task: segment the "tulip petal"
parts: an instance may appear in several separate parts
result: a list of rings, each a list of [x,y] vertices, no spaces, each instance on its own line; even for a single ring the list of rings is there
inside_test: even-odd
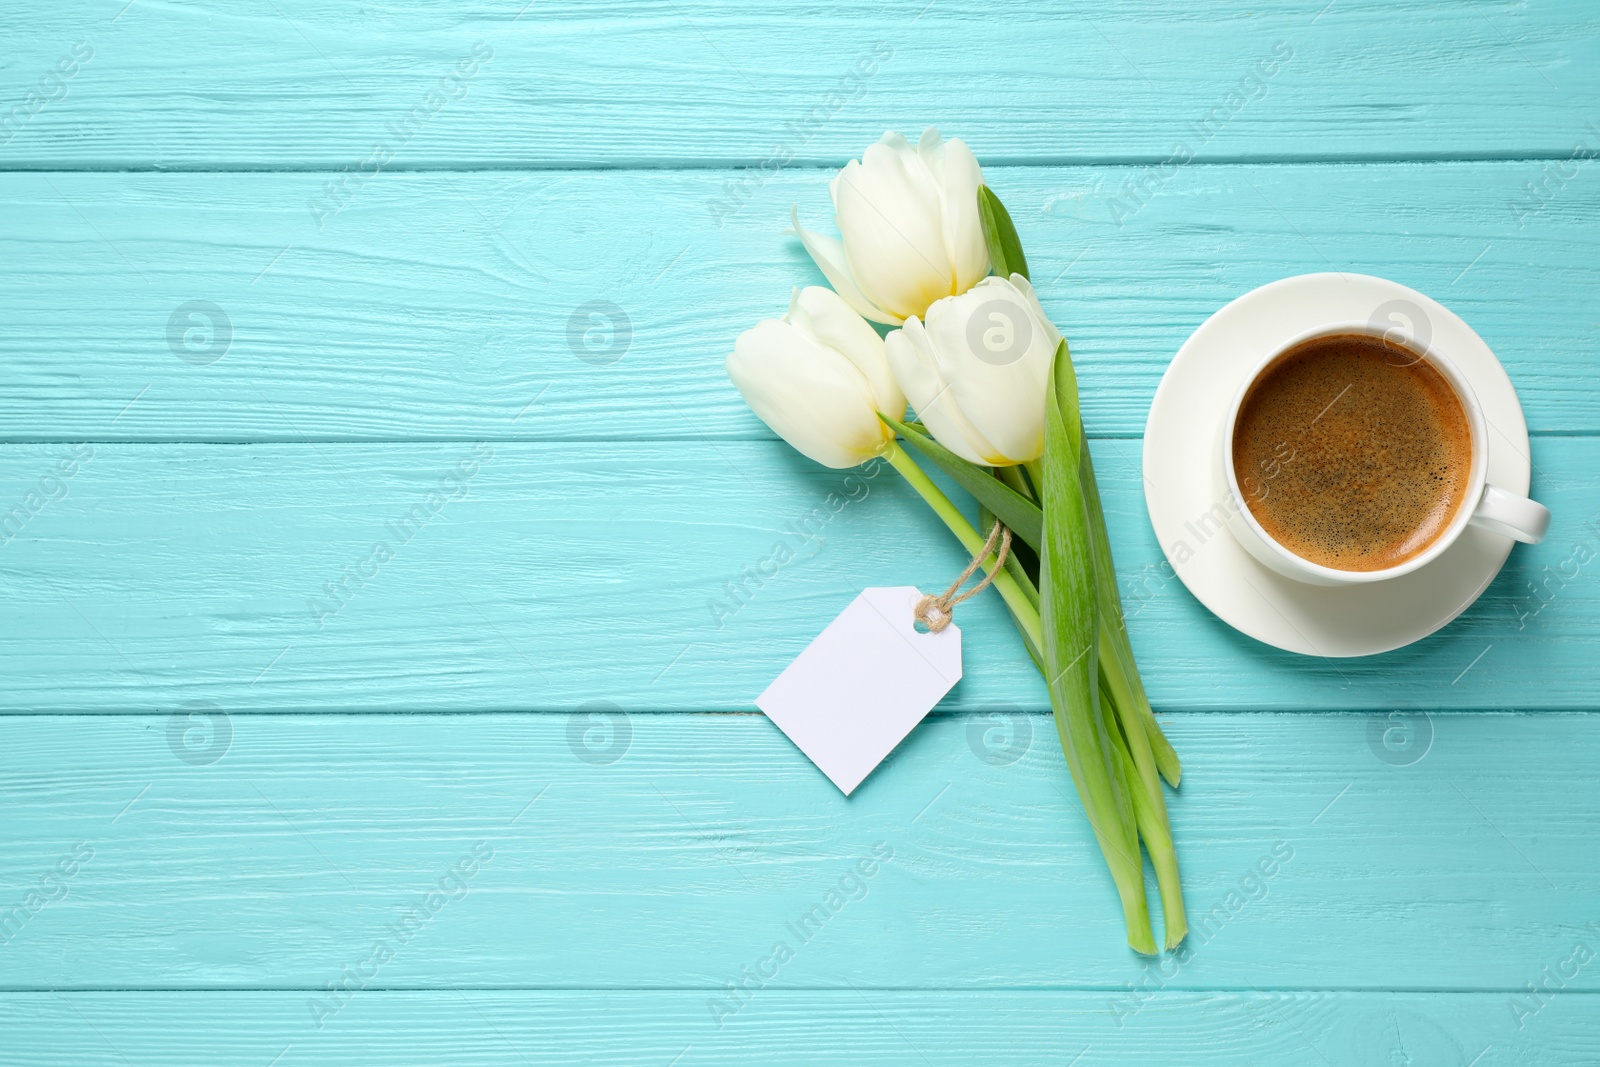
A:
[[[896,131],[886,131],[878,143],[892,150],[904,161],[908,162],[915,157],[916,151],[905,136]]]
[[[798,324],[796,312],[804,318],[804,328],[821,343],[845,356],[867,378],[876,410],[898,418],[905,410],[906,400],[888,364],[883,340],[869,324],[834,291],[818,286],[810,286],[796,293],[789,320]]]
[[[945,202],[945,227],[950,256],[955,268],[957,293],[964,292],[989,273],[990,264],[977,203],[977,189],[983,182],[982,170],[971,150],[960,139],[952,139],[943,145],[940,183]]]
[[[891,333],[885,340],[887,355],[896,377],[922,422],[939,442],[952,452],[973,463],[991,465],[997,462],[995,451],[960,410],[950,384],[941,372],[939,358],[921,321],[913,316],[901,330]]]
[[[853,308],[868,319],[888,325],[899,325],[904,319],[874,305],[864,294],[851,275],[844,244],[839,239],[804,229],[799,223],[797,208],[791,207],[792,228],[813,260],[837,293]]]
[[[867,380],[850,361],[788,323],[777,320],[765,320],[741,334],[726,361],[726,372],[755,414],[776,433],[803,454],[830,468],[851,468],[879,453],[889,433],[879,420]]]
[[[1019,273],[1013,273],[1008,280],[1023,296],[1039,321],[1044,327],[1051,342],[1051,359],[1062,337],[1052,320],[1047,316],[1029,279]]]
[[[880,143],[892,149],[903,157],[914,155],[913,150],[904,136],[894,131],[887,131],[880,139]],[[829,183],[830,200],[837,210],[838,198],[838,189],[843,172],[842,167],[840,172],[835,174]]]
[[[880,307],[902,318],[921,313],[935,300],[954,291],[954,274],[945,249],[942,227],[940,194],[936,181],[912,152],[902,153],[884,142],[869,146],[861,161],[851,161],[839,175],[836,214],[852,275],[864,294]]]
[[[1011,281],[990,276],[964,295],[940,302],[931,308],[926,330],[939,372],[949,385],[949,406],[958,410],[987,444],[984,461],[995,465],[1012,464],[1037,458],[1042,453],[1045,389],[1052,356],[1060,335],[1036,310],[1038,302],[1029,300]],[[978,346],[993,330],[1002,330],[1013,348],[997,361],[994,353],[979,350]]]

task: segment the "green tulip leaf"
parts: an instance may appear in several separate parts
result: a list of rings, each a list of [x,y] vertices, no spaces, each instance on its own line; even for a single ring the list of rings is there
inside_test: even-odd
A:
[[[980,185],[977,192],[978,206],[982,228],[994,275],[1008,278],[1014,273],[1029,277],[1028,267],[1019,238],[1009,213],[999,198],[985,185]]]
[[[1112,636],[1121,672],[1127,679],[1137,712],[1145,727],[1162,776],[1175,788],[1180,781],[1181,769],[1177,756],[1155,720],[1136,668],[1125,628],[1121,603],[1096,480],[1082,423],[1076,379],[1067,344],[1064,338],[1055,353],[1051,397],[1060,413],[1067,440],[1062,443],[1071,450],[1074,462],[1080,462],[1082,473],[1081,483],[1090,514],[1093,548],[1096,557],[1097,593],[1104,623]]]
[[[910,445],[935,463],[1010,529],[1014,535],[1037,552],[1042,542],[1043,515],[1039,506],[1024,497],[989,473],[987,469],[971,463],[946,449],[930,436],[880,412],[880,418]]]
[[[1144,887],[1137,820],[1128,783],[1110,730],[1116,727],[1100,704],[1098,648],[1101,624],[1090,512],[1083,485],[1084,452],[1072,364],[1063,345],[1057,352],[1046,401],[1045,449],[1039,465],[1045,504],[1044,545],[1041,555],[1041,626],[1046,678],[1061,746],[1081,802],[1104,855],[1122,901],[1129,945],[1142,954],[1156,954]]]

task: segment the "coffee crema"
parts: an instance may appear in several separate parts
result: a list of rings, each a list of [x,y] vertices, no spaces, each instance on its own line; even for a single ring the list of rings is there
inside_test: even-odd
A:
[[[1232,461],[1247,507],[1269,536],[1291,552],[1313,563],[1346,571],[1375,571],[1399,565],[1425,551],[1450,525],[1460,509],[1473,471],[1470,419],[1450,383],[1420,355],[1375,337],[1352,334],[1314,338],[1285,353],[1259,376],[1242,401],[1231,444]]]

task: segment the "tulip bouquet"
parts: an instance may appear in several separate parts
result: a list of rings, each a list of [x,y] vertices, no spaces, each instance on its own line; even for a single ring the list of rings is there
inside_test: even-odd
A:
[[[793,212],[794,230],[833,288],[797,288],[784,318],[761,322],[738,338],[726,371],[756,415],[800,452],[827,467],[844,468],[885,457],[991,576],[1047,686],[1066,762],[1117,889],[1132,949],[1156,954],[1146,898],[1141,840],[1158,880],[1169,950],[1182,942],[1187,930],[1176,858],[1161,781],[1178,786],[1180,763],[1151,712],[1127,637],[1099,495],[1079,409],[1077,383],[1065,340],[1043,310],[1029,282],[1026,260],[1012,221],[966,145],[929,128],[915,146],[892,132],[843,169],[830,186],[840,239],[806,231]],[[976,526],[930,478],[910,452],[937,466],[975,499]],[[1021,544],[997,555],[982,533],[1000,523]],[[885,337],[866,320],[894,328]]]

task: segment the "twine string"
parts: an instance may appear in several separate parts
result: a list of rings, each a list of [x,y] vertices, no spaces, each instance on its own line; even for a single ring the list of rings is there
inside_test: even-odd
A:
[[[1006,560],[1011,540],[1011,531],[996,520],[985,543],[954,582],[939,596],[926,595],[921,598],[914,607],[914,618],[925,625],[930,633],[939,633],[946,629],[952,620],[954,607],[981,592],[990,585]],[[961,586],[970,578],[989,554],[994,551],[997,540],[999,544],[996,565],[979,583],[966,592],[956,595]]]

